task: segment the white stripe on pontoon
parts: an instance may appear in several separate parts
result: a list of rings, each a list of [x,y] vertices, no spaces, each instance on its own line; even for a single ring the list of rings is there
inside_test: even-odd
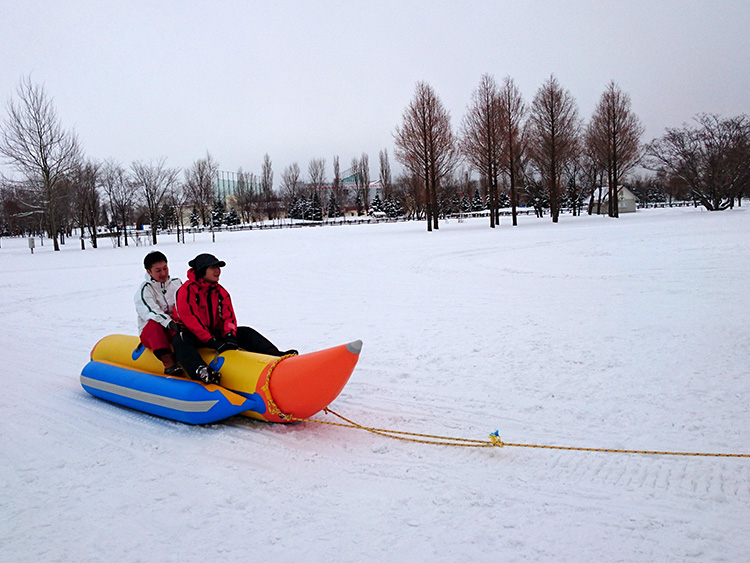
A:
[[[128,398],[162,407],[184,412],[207,412],[220,401],[216,400],[190,401],[172,398],[137,390],[122,386],[90,378],[82,375],[81,380],[82,385]]]

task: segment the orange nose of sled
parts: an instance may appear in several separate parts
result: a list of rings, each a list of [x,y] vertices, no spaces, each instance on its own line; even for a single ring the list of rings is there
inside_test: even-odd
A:
[[[292,414],[298,418],[306,418],[326,407],[338,396],[350,377],[357,363],[362,346],[362,340],[357,340],[348,344],[298,356],[286,358],[275,367],[270,383],[270,393],[277,406],[282,412]]]

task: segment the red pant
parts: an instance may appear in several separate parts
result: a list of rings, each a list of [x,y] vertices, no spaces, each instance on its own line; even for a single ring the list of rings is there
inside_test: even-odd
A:
[[[152,350],[157,357],[161,357],[164,354],[172,352],[171,344],[172,338],[176,333],[164,327],[160,324],[152,320],[149,320],[140,334],[140,341],[146,347]]]

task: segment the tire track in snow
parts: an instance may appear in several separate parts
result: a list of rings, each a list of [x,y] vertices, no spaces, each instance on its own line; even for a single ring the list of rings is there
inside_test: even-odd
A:
[[[733,499],[750,507],[750,469],[745,459],[665,456],[600,452],[551,452],[542,450],[529,450],[524,454],[518,454],[526,459],[537,458],[539,472],[537,476],[538,480],[560,481],[573,488],[584,488],[595,486],[633,491],[660,491],[700,498]]]

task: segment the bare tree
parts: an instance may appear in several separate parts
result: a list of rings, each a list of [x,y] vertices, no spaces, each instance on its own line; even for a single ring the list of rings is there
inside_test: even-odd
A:
[[[141,192],[147,208],[152,232],[152,243],[157,245],[157,236],[159,212],[163,202],[168,193],[177,185],[179,170],[175,168],[169,168],[165,166],[166,159],[162,158],[157,161],[147,164],[137,161],[132,163],[131,168],[133,181]]]
[[[245,173],[240,167],[237,173],[237,179],[233,193],[236,205],[242,222],[247,223],[253,219],[253,208],[256,202],[255,183],[254,173]]]
[[[288,204],[298,197],[298,193],[300,186],[300,179],[301,171],[298,163],[295,162],[285,168],[282,174],[282,182],[281,187],[282,197]]]
[[[21,80],[17,89],[18,102],[10,99],[7,106],[8,118],[0,127],[0,153],[23,177],[27,186],[34,192],[34,206],[43,213],[49,237],[53,238],[54,250],[59,252],[58,229],[59,224],[58,209],[61,204],[62,181],[74,168],[82,156],[77,136],[72,132],[63,129],[57,113],[43,86],[34,85],[27,76]]]
[[[394,190],[395,196],[401,204],[407,216],[410,220],[420,220],[424,217],[426,197],[424,183],[418,175],[412,174],[402,174],[395,179],[394,186]]]
[[[527,202],[530,202],[535,211],[537,217],[542,218],[544,215],[544,210],[549,207],[548,191],[546,188],[541,176],[535,170],[530,157],[528,155],[521,159],[521,163],[520,170],[522,179],[521,183]]]
[[[481,77],[479,85],[472,95],[472,101],[462,121],[460,147],[462,153],[473,167],[477,169],[486,182],[489,194],[490,222],[490,227],[494,229],[498,218],[498,180],[500,172],[503,136],[501,128],[499,94],[497,85],[493,77],[487,73]]]
[[[380,165],[380,172],[379,177],[382,188],[383,196],[384,200],[388,198],[392,195],[392,177],[391,166],[389,160],[388,150],[386,149],[380,151],[379,155]]]
[[[81,250],[85,250],[85,233],[87,229],[93,248],[97,248],[97,229],[100,209],[98,187],[98,178],[100,166],[92,161],[78,164],[65,181],[69,184],[70,201],[72,205],[77,224],[80,229],[80,238]]]
[[[44,211],[38,208],[36,201],[32,196],[36,195],[36,190],[31,189],[23,182],[10,180],[0,176],[2,183],[0,190],[0,199],[2,203],[2,215],[4,216],[5,224],[10,232],[15,235],[31,234],[40,236],[42,246],[44,241],[43,237],[46,232],[45,226]]]
[[[340,164],[338,155],[333,156],[333,176],[332,187],[335,189],[341,186],[341,179]]]
[[[584,180],[588,189],[589,195],[589,200],[587,208],[588,215],[592,215],[594,209],[601,210],[603,197],[602,188],[606,171],[602,166],[601,162],[596,156],[587,135],[585,138],[582,149],[577,160],[581,166],[580,170],[582,171]]]
[[[358,175],[361,185],[362,201],[365,213],[367,215],[369,211],[370,195],[370,180],[369,157],[366,153],[363,152],[358,164]]]
[[[18,215],[19,208],[17,200],[15,196],[12,184],[8,183],[4,177],[0,173],[0,240],[2,235],[8,233],[12,235],[23,234],[26,225],[22,225],[23,222],[19,220]]]
[[[263,160],[261,180],[261,192],[263,200],[264,212],[269,219],[274,219],[277,213],[276,204],[276,199],[274,198],[273,185],[273,179],[272,162],[269,155],[266,153]]]
[[[555,77],[551,76],[547,82],[541,86],[534,98],[528,123],[528,148],[530,157],[535,166],[548,193],[552,222],[558,222],[560,210],[561,179],[565,164],[578,153],[581,124],[576,103],[569,91],[563,89]]]
[[[211,214],[214,202],[214,186],[218,169],[218,164],[207,151],[206,157],[195,161],[191,167],[185,171],[185,188],[191,201],[196,208],[201,217],[201,221],[204,226],[212,225]]]
[[[357,211],[358,215],[362,215],[364,212],[364,202],[363,183],[360,168],[360,161],[355,156],[351,160],[351,167],[347,170],[351,173],[347,177],[353,178],[355,186],[355,199],[357,207]]]
[[[609,217],[619,217],[617,199],[618,187],[624,177],[640,159],[640,138],[644,130],[639,119],[632,111],[630,97],[619,88],[614,81],[610,81],[599,101],[586,131],[586,142],[590,153],[607,173]]]
[[[324,202],[320,201],[320,190],[325,187],[326,181],[326,174],[325,170],[326,166],[326,162],[325,158],[314,158],[309,161],[308,168],[308,175],[309,179],[307,193],[310,203],[317,193],[318,201],[324,207]]]
[[[338,156],[333,156],[333,170],[332,195],[335,199],[335,205],[339,207],[339,210],[346,206],[346,191],[343,185],[341,176],[340,165]]]
[[[519,89],[511,77],[506,77],[499,92],[499,108],[501,129],[502,133],[501,166],[509,180],[510,197],[512,212],[512,225],[517,227],[517,214],[518,198],[517,187],[520,182],[521,171],[521,163],[524,151],[523,122],[527,109]]]
[[[173,208],[175,213],[177,242],[185,243],[185,215],[184,211],[187,207],[190,199],[188,192],[184,183],[177,182],[174,187],[167,196],[168,199],[167,204]]]
[[[565,175],[567,179],[566,191],[565,194],[567,203],[570,207],[573,215],[581,215],[586,197],[592,194],[594,185],[592,178],[592,163],[590,157],[584,152],[579,154],[578,158],[572,159],[567,163]]]
[[[117,226],[117,243],[120,247],[120,233],[124,234],[124,244],[128,246],[127,235],[127,226],[130,220],[137,194],[134,184],[130,180],[126,171],[121,165],[112,160],[106,160],[103,165],[99,178],[100,185],[107,197],[113,223]]]
[[[437,187],[442,179],[452,171],[456,164],[458,156],[456,139],[451,127],[450,115],[430,85],[424,82],[418,82],[416,88],[415,95],[403,114],[403,124],[395,130],[394,136],[396,148],[396,158],[413,174],[422,179],[426,193],[426,215],[428,232],[438,228]]]
[[[325,172],[326,162],[325,158],[314,158],[309,161],[308,168],[309,184],[312,189],[318,189],[324,187],[326,182],[326,174]]]
[[[689,188],[694,199],[710,211],[727,209],[733,205],[735,198],[740,198],[750,183],[750,118],[745,115],[724,119],[714,114],[701,114],[695,117],[697,127],[684,126],[678,129],[667,129],[664,136],[647,145],[645,163],[649,168],[662,172],[669,183],[673,178],[679,180]]]
[[[0,174],[0,241],[3,234],[9,232],[16,235],[15,226],[11,224],[11,214],[10,210],[15,203],[11,187],[6,182],[1,173]]]

